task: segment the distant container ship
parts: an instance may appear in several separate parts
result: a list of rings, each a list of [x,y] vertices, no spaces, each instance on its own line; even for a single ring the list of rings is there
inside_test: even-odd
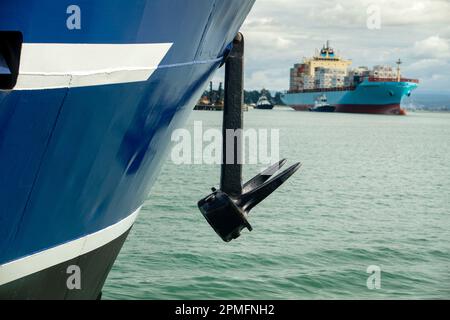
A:
[[[303,63],[296,64],[291,68],[290,81],[290,90],[282,96],[283,102],[298,111],[306,111],[312,109],[319,97],[325,98],[328,104],[334,107],[336,112],[383,114],[402,114],[406,113],[401,108],[401,101],[406,96],[410,96],[412,91],[417,88],[419,81],[415,79],[407,79],[402,77],[400,69],[401,61],[397,61],[397,68],[395,69],[390,66],[380,65],[376,66],[371,70],[366,67],[350,68],[352,61],[344,59],[337,55],[328,42],[313,58],[305,59]]]

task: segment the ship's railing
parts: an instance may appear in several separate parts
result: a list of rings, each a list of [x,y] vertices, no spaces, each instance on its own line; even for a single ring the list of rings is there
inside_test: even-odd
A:
[[[369,82],[398,82],[398,79],[396,78],[387,78],[373,77],[369,77],[367,78]],[[418,79],[414,79],[402,78],[401,77],[400,82],[404,82],[419,83],[419,81]]]
[[[340,87],[322,88],[307,89],[295,90],[288,90],[287,93],[310,93],[321,92],[340,91],[348,91],[355,90],[356,88],[356,86],[348,86],[344,87]]]

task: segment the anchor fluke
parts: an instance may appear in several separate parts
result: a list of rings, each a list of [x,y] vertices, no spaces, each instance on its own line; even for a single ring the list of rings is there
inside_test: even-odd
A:
[[[282,167],[286,164],[287,160],[288,159],[284,159],[274,164],[253,178],[244,184],[244,185],[241,192],[246,193],[256,188],[261,185],[266,181]]]
[[[276,190],[293,175],[296,171],[300,169],[302,163],[296,163],[290,167],[286,170],[256,188],[245,193],[240,196],[237,201],[237,205],[241,208],[248,213],[252,209],[269,196]]]
[[[246,228],[250,231],[254,230],[248,220],[249,212],[257,205],[271,194],[301,167],[301,163],[297,163],[281,173],[269,180],[260,184],[262,177],[272,177],[269,175],[266,176],[261,174],[250,180],[246,185],[251,185],[255,187],[237,197],[231,197],[223,191],[214,189],[212,194],[205,198],[199,201],[198,206],[200,210],[210,225],[223,240],[228,242],[239,237],[243,229]],[[275,164],[262,173],[271,171],[275,168],[279,168],[279,164]],[[258,184],[255,183],[257,180]]]

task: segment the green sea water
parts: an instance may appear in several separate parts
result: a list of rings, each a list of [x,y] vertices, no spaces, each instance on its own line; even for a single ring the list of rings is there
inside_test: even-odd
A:
[[[395,299],[450,299],[450,113],[411,113],[406,117],[396,116],[296,112],[284,108],[271,111],[253,110],[245,114],[246,128],[280,128],[280,156],[303,163],[302,169],[273,195],[252,211],[250,219],[255,231],[244,232],[241,238],[230,243],[223,243],[206,222],[196,207],[197,201],[208,194],[209,188],[219,183],[219,167],[208,165],[175,165],[169,158],[110,274],[103,291],[103,299]],[[222,114],[218,112],[194,112],[186,127],[192,130],[194,121],[202,121],[205,127],[220,128]],[[381,289],[369,290],[366,285],[369,265],[381,268]],[[247,165],[244,174],[249,179],[260,170],[261,166]]]

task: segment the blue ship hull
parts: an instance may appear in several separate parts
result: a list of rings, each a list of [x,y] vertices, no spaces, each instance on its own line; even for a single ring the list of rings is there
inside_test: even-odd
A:
[[[40,299],[97,298],[109,271],[141,207],[158,175],[160,166],[165,159],[172,131],[183,125],[214,71],[218,68],[233,39],[253,5],[253,0],[76,0],[81,16],[80,27],[69,28],[71,15],[78,12],[69,10],[71,2],[46,0],[18,0],[0,2],[0,31],[19,31],[23,39],[17,83],[14,88],[0,91],[0,298]],[[81,289],[70,289],[67,285],[67,267],[74,264],[80,266],[83,276]],[[140,45],[155,56],[155,65],[135,66],[137,59],[127,59],[128,52],[145,61],[149,57],[139,54]],[[77,51],[64,65],[57,65],[58,59],[46,59],[46,53]],[[96,61],[105,65],[97,70],[86,69],[90,64],[94,69]],[[94,57],[109,48],[102,60]],[[86,60],[77,63],[81,53]],[[160,44],[153,48],[146,44]]]
[[[283,102],[288,105],[297,110],[308,110],[313,107],[316,99],[320,96],[325,95],[328,103],[336,108],[335,112],[363,113],[382,114],[401,114],[401,102],[404,97],[410,95],[413,90],[417,87],[417,83],[404,81],[396,82],[385,82],[365,80],[354,88],[350,89],[336,90],[329,89],[322,91],[310,91],[294,93],[287,93],[282,98]]]

